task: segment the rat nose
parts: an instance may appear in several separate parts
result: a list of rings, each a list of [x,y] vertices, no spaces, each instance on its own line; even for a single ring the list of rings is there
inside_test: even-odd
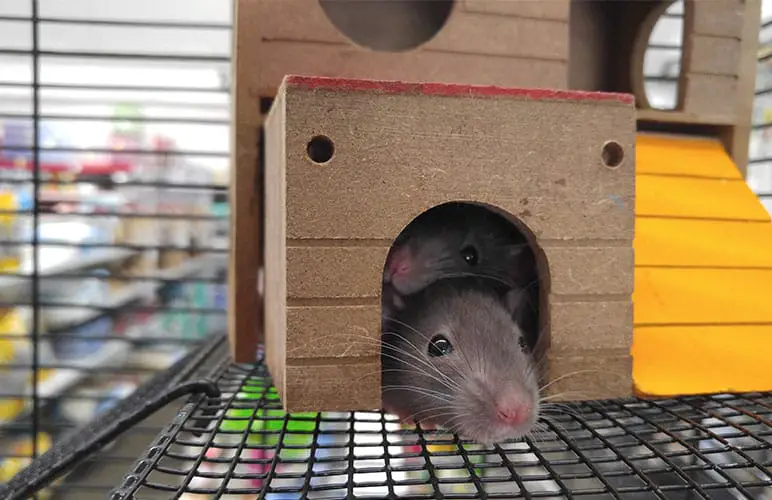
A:
[[[509,425],[520,425],[527,421],[531,412],[531,404],[523,401],[506,401],[508,402],[498,404],[496,408],[496,415],[499,420]]]

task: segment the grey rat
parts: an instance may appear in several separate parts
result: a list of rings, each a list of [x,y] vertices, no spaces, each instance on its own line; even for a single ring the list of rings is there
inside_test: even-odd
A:
[[[522,296],[517,302],[518,307],[512,311],[514,318],[522,328],[526,330],[529,345],[533,346],[537,335],[536,305],[538,294],[538,283],[533,252],[521,232],[502,216],[482,206],[473,204],[447,203],[423,213],[407,226],[395,241],[388,255],[383,276],[382,314],[386,318],[405,306],[406,296],[416,293],[436,280],[451,277],[475,276],[490,278],[502,292],[518,287]]]
[[[522,296],[516,288],[501,296],[486,279],[463,277],[437,280],[412,296],[394,316],[383,320],[382,347],[383,410],[398,415],[403,422],[418,422],[427,427],[441,426],[465,438],[485,445],[528,434],[537,421],[539,412],[538,377],[532,352],[518,325],[512,319],[512,311],[519,306]]]
[[[388,254],[383,276],[383,283],[391,285],[397,293],[403,296],[413,294],[438,279],[447,277],[470,276],[480,276],[492,279],[505,286],[522,286],[524,266],[521,261],[530,253],[530,247],[520,232],[508,220],[479,205],[449,203],[432,209],[422,214],[409,224],[397,238]]]

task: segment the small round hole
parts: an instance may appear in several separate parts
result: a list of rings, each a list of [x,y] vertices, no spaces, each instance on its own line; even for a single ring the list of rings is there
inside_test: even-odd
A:
[[[325,136],[320,135],[312,138],[307,145],[307,153],[309,157],[313,162],[322,164],[328,162],[332,157],[334,153],[334,145],[331,139]]]
[[[616,168],[624,161],[624,151],[621,145],[614,141],[607,141],[603,146],[601,155],[604,166],[611,168]]]

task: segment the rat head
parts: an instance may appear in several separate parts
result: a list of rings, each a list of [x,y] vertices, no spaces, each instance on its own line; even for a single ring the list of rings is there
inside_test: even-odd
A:
[[[530,248],[523,237],[509,226],[507,221],[483,208],[469,211],[456,210],[456,214],[447,214],[442,218],[435,216],[417,220],[398,238],[389,254],[384,271],[383,282],[391,284],[401,295],[412,295],[438,279],[454,277],[472,276],[488,278],[510,287],[518,284],[522,266],[520,261]]]
[[[538,417],[538,383],[534,361],[526,340],[511,316],[519,295],[516,290],[502,298],[494,289],[489,281],[471,278],[450,278],[436,281],[414,296],[393,320],[384,322],[382,357],[384,409],[408,420],[431,426],[441,426],[462,437],[486,444],[522,436],[532,429]]]

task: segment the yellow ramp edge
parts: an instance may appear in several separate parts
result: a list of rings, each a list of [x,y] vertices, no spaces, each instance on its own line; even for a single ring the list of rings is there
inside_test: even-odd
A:
[[[692,176],[736,180],[742,180],[742,176],[734,163],[725,151],[721,143],[714,139],[673,135],[657,133],[638,133],[636,141],[636,174],[654,174]]]
[[[655,396],[772,390],[772,227],[769,214],[742,178],[733,162],[718,141],[674,136],[639,134],[636,145],[636,211],[634,319],[633,376],[638,391]]]
[[[757,221],[770,222],[769,214],[753,193],[744,180],[705,179],[692,177],[654,176],[636,174],[636,217],[645,216]]]

